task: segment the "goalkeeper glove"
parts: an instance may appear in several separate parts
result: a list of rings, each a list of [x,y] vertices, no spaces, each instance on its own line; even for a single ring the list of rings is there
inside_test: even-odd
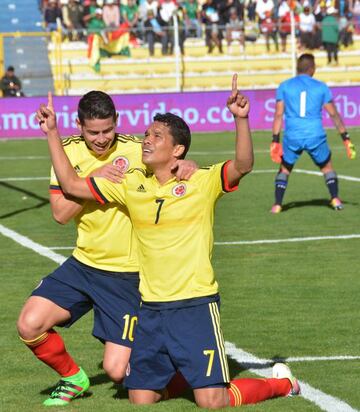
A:
[[[280,141],[280,137],[278,133],[277,135],[273,135],[272,140],[272,142],[270,146],[270,155],[273,162],[277,163],[281,163],[282,156],[283,152],[282,147]]]
[[[351,142],[349,134],[346,132],[345,132],[341,134],[342,139],[346,149],[347,157],[352,160],[354,160],[356,157],[356,150],[354,144]]]

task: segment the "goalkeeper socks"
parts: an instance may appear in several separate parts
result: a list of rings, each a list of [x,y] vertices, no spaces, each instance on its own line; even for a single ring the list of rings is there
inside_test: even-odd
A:
[[[229,406],[237,406],[256,403],[275,397],[288,395],[291,388],[291,384],[288,378],[281,379],[271,378],[267,379],[246,378],[242,379],[236,379],[231,381],[228,389],[229,401]]]
[[[56,371],[60,376],[65,377],[71,376],[79,372],[80,368],[78,366],[67,352],[63,341],[60,335],[56,331],[51,329],[35,339],[31,340],[26,340],[20,337],[20,338],[29,348],[37,358]]]
[[[189,384],[188,383],[183,376],[178,370],[175,375],[172,378],[166,387],[163,395],[163,399],[170,399],[175,398],[181,395],[185,390],[189,388]]]
[[[287,187],[288,175],[284,173],[281,172],[277,174],[275,181],[275,204],[278,205],[282,205],[283,198]]]
[[[329,191],[331,199],[339,197],[338,196],[338,182],[337,175],[335,171],[332,171],[324,174],[325,182]]]

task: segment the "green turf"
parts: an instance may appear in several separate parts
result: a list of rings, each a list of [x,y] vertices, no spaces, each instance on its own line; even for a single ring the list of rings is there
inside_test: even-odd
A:
[[[358,252],[360,248],[360,239],[288,242],[273,244],[215,245],[213,260],[222,293],[222,324],[226,340],[260,358],[351,355],[360,357],[360,284]],[[215,241],[247,241],[360,234],[359,203],[360,181],[340,180],[340,197],[344,200],[345,210],[336,213],[328,207],[328,194],[322,177],[295,173],[291,176],[284,204],[285,211],[278,215],[270,215],[269,210],[273,202],[273,183],[277,166],[271,162],[268,151],[270,132],[254,132],[255,160],[254,172],[243,179],[237,192],[228,195],[219,201],[216,213]],[[40,411],[45,409],[41,405],[57,381],[57,375],[35,359],[17,338],[16,319],[25,299],[41,278],[56,267],[56,263],[0,235],[0,287],[2,333],[0,339],[2,354],[0,397],[0,411]],[[44,140],[0,141],[0,224],[45,246],[72,246],[75,241],[74,225],[59,226],[52,221],[48,200],[48,180],[10,181],[4,179],[16,177],[45,177],[49,175],[49,159],[26,159],[27,155],[47,157],[47,146]],[[72,355],[90,376],[92,386],[88,397],[74,401],[66,410],[71,411],[187,411],[196,410],[190,396],[148,407],[135,407],[128,404],[125,391],[109,382],[101,367],[103,346],[91,336],[92,317],[89,313],[72,328],[61,332]],[[360,409],[359,372],[360,360],[320,360],[289,363],[295,374],[310,385],[349,404],[355,409]],[[204,165],[230,158],[233,147],[233,134],[195,134],[189,157]],[[340,138],[334,131],[329,132],[334,166],[338,174],[360,178],[360,129],[352,129],[351,138],[359,150],[359,157],[354,161],[347,160]],[[320,407],[301,397],[290,399],[278,399],[241,409],[255,411],[319,411]],[[236,361],[229,360],[232,376],[251,376]],[[297,164],[297,169],[318,171],[305,154]],[[54,250],[66,257],[71,250]]]

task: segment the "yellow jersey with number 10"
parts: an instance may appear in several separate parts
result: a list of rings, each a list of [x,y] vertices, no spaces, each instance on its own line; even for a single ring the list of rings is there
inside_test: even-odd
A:
[[[118,204],[107,204],[99,206],[95,201],[84,201],[83,210],[74,218],[77,228],[77,241],[73,256],[81,262],[92,267],[108,271],[125,272],[137,272],[139,268],[136,244],[132,227],[126,208]],[[141,140],[131,135],[116,134],[114,144],[106,155],[100,157],[90,150],[82,136],[73,136],[63,140],[63,147],[74,169],[80,177],[86,177],[92,172],[108,163],[116,164],[125,171],[131,168],[144,168],[141,159]],[[52,168],[50,184],[50,193],[63,193]]]

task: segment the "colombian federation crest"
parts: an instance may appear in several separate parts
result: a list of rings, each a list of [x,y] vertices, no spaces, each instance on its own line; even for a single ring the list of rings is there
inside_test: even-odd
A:
[[[129,166],[129,161],[126,157],[120,156],[113,159],[112,164],[118,167],[119,167],[121,172],[124,173],[128,170]]]
[[[181,197],[185,195],[186,191],[186,185],[184,183],[180,183],[175,186],[174,186],[172,190],[172,194],[176,197]]]

